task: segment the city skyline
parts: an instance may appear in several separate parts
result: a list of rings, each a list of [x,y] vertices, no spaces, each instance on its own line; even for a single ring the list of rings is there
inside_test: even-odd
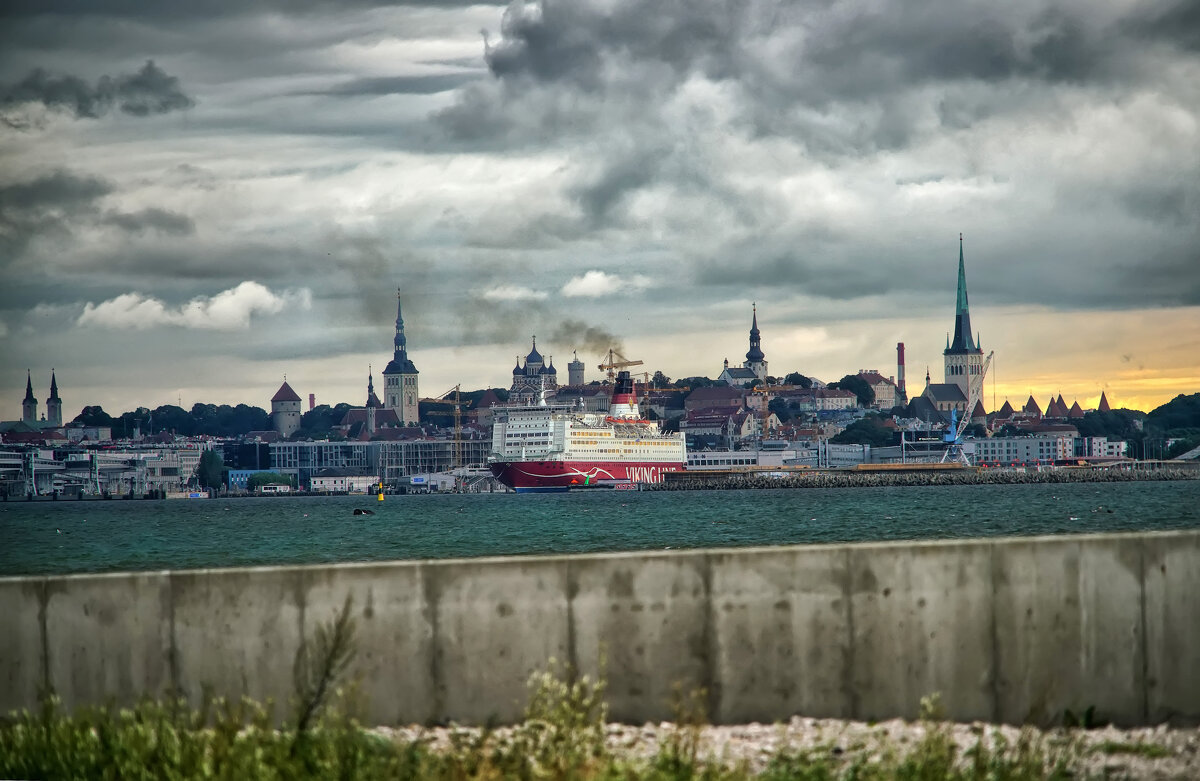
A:
[[[862,368],[895,375],[895,342],[906,342],[909,396],[920,392],[926,368],[941,382],[942,349],[953,322],[958,233],[962,231],[974,326],[995,361],[984,389],[985,407],[1059,395],[1093,409],[1104,390],[1113,406],[1150,409],[1200,386],[1200,55],[1195,14],[1186,3],[1070,3],[789,6],[596,2],[533,4],[234,3],[143,9],[118,1],[10,4],[0,37],[0,383],[5,418],[17,418],[28,367],[41,410],[55,369],[68,421],[87,403],[111,412],[170,403],[267,403],[285,375],[306,401],[362,403],[368,363],[381,368],[391,351],[396,286],[403,291],[409,350],[426,397],[453,387],[506,387],[514,356],[527,352],[531,334],[561,371],[575,349],[595,380],[600,354],[611,345],[672,377],[719,375],[723,358],[740,365],[754,301],[772,374],[800,371],[830,382]]]

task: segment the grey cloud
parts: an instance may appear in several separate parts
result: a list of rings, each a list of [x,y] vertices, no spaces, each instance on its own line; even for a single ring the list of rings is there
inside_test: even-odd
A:
[[[0,105],[10,109],[22,104],[39,103],[49,108],[65,110],[74,114],[76,118],[99,118],[116,109],[133,116],[146,116],[189,108],[195,105],[195,101],[183,92],[176,77],[170,76],[149,60],[138,72],[114,77],[102,76],[93,86],[77,76],[65,75],[57,76],[39,68],[32,71],[23,79],[15,84],[0,88]]]
[[[67,232],[71,223],[82,218],[91,218],[98,210],[97,201],[113,191],[112,185],[94,177],[78,176],[62,170],[28,181],[0,185],[0,263],[11,263],[35,237],[57,235]]]
[[[257,0],[253,4],[235,0],[195,0],[191,2],[178,2],[147,3],[139,0],[8,0],[0,11],[0,18],[45,15],[74,15],[83,14],[140,18],[203,18],[218,15],[270,12],[305,13],[340,12],[350,9],[360,10],[364,9],[401,6],[434,6],[451,8],[475,5],[502,4],[485,0]]]
[[[179,236],[193,234],[195,227],[191,218],[171,211],[155,208],[150,208],[138,212],[128,213],[111,213],[105,217],[105,222],[132,233],[140,233],[148,231],[154,231],[164,234]]]
[[[345,96],[379,96],[397,94],[435,94],[454,90],[480,78],[480,73],[446,73],[438,74],[361,78],[344,82],[318,94]]]
[[[1200,52],[1200,5],[1192,0],[1176,0],[1175,4],[1156,3],[1150,4],[1146,17],[1133,23],[1134,30],[1148,38],[1166,41],[1192,52]]]

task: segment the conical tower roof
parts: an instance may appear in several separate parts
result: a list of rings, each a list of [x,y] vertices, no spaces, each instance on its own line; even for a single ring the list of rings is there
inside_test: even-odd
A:
[[[1035,414],[1036,416],[1041,417],[1042,412],[1040,407],[1031,394],[1023,408],[1023,410],[1027,413]]]
[[[1015,411],[1007,398],[997,416],[1007,418],[1012,416]]]
[[[1084,413],[1077,400],[1076,400],[1068,411],[1068,418],[1083,418]]]
[[[1098,411],[1103,412],[1108,412],[1112,410],[1107,399],[1105,392],[1102,391],[1102,393],[1098,408]]]
[[[300,402],[302,398],[291,388],[286,379],[273,397],[270,402]]]
[[[965,266],[962,242],[962,235],[960,232],[960,253],[958,271],[957,293],[954,335],[947,348],[947,353],[958,353],[973,352],[978,349],[973,338],[970,320],[968,298],[965,276]]]

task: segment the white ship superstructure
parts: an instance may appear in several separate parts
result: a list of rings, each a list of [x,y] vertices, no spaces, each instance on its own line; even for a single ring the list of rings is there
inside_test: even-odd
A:
[[[630,485],[640,482],[659,482],[664,472],[681,469],[686,462],[686,448],[683,434],[664,434],[656,422],[640,418],[628,372],[621,372],[608,413],[586,412],[582,404],[542,403],[498,410],[493,430],[492,472],[505,483],[519,490],[550,490],[599,484]]]

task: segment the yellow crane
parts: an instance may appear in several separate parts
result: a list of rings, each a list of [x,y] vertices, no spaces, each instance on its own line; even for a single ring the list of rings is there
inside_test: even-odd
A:
[[[419,401],[431,404],[446,404],[453,405],[453,418],[454,422],[453,439],[454,467],[459,469],[462,465],[462,447],[461,443],[462,433],[461,419],[462,409],[462,403],[460,399],[460,385],[457,385],[435,398],[423,398]],[[449,398],[452,393],[454,398]]]
[[[607,371],[607,378],[611,383],[615,378],[615,372],[620,369],[627,368],[632,366],[643,365],[643,361],[639,360],[630,360],[614,349],[609,349],[607,356],[607,360],[601,363],[598,368],[603,371]]]

